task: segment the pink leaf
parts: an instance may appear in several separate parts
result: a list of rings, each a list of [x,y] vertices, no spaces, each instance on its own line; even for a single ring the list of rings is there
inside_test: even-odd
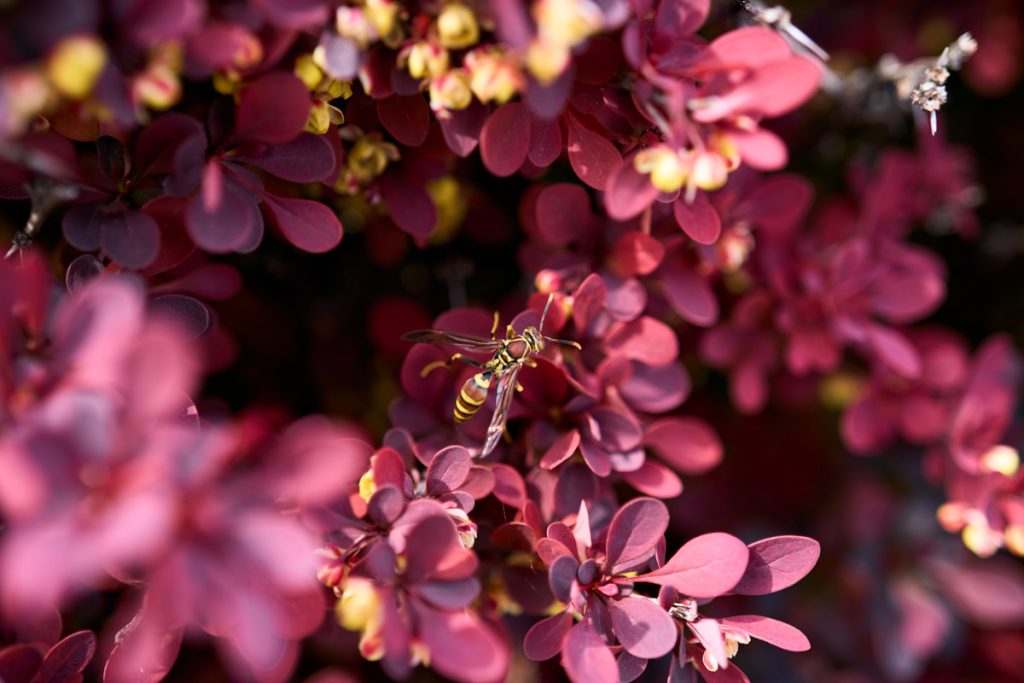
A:
[[[580,435],[578,431],[574,429],[559,436],[555,441],[545,452],[540,462],[540,466],[544,469],[550,470],[555,468],[574,454],[580,444]]]
[[[717,466],[722,460],[722,444],[713,430],[700,419],[689,417],[670,417],[650,424],[644,432],[644,444],[652,448],[662,459],[684,474],[701,474]]]
[[[921,375],[921,362],[919,354],[910,341],[900,333],[880,325],[873,325],[867,329],[867,341],[870,348],[887,367],[909,379],[915,379]]]
[[[531,121],[530,146],[528,153],[528,157],[531,163],[538,167],[543,168],[548,166],[558,159],[563,149],[563,140],[561,128],[557,119],[551,120],[545,120],[534,116]]]
[[[488,117],[489,110],[475,101],[468,108],[449,112],[449,116],[438,120],[444,139],[451,151],[460,157],[466,157],[477,147],[482,129]]]
[[[561,662],[572,683],[617,683],[619,678],[615,659],[611,651],[588,620],[574,626],[566,637],[562,653]]]
[[[414,147],[420,146],[426,140],[430,123],[430,110],[423,96],[419,95],[405,96],[394,95],[376,101],[377,113],[381,123],[387,132],[403,145]]]
[[[341,241],[343,229],[339,219],[330,207],[317,201],[287,198],[268,194],[263,194],[264,204],[274,222],[288,240],[297,247],[313,253],[321,253],[331,250]]]
[[[527,157],[529,147],[531,115],[525,105],[518,102],[512,102],[495,110],[484,125],[480,137],[480,145],[483,162],[488,171],[499,177],[510,176],[520,168]]]
[[[536,661],[543,661],[555,656],[562,650],[562,645],[566,635],[573,624],[573,620],[570,612],[565,611],[537,622],[527,633],[523,642],[524,652],[529,659]]]
[[[608,606],[611,617],[612,629],[625,650],[636,657],[651,659],[659,658],[672,650],[676,643],[679,635],[672,617],[655,602],[643,597],[628,597],[621,600],[609,601]]]
[[[730,132],[731,137],[737,145],[742,161],[754,169],[765,171],[776,170],[784,167],[788,160],[788,151],[783,141],[773,132],[763,129],[752,131],[740,131]]]
[[[660,241],[648,234],[638,231],[630,231],[622,234],[617,241],[613,250],[613,255],[617,270],[621,274],[629,276],[650,274],[660,265],[665,253],[664,247]]]
[[[715,324],[719,315],[718,302],[707,279],[701,276],[688,264],[677,261],[666,261],[660,270],[666,297],[674,310],[688,322],[705,327]]]
[[[606,564],[612,574],[617,574],[634,568],[651,556],[657,543],[663,539],[669,520],[668,510],[662,502],[651,498],[636,498],[620,508],[613,517],[608,530],[606,544]]]
[[[796,652],[808,651],[811,646],[807,638],[799,629],[780,621],[766,617],[754,615],[742,615],[718,619],[719,623],[723,626],[736,628],[747,633],[751,636],[785,650]]]
[[[749,562],[742,577],[732,592],[747,595],[762,595],[778,591],[793,585],[805,576],[814,566],[820,555],[820,545],[813,539],[801,536],[778,536],[757,541],[749,546],[750,553]]]
[[[712,598],[731,592],[743,575],[748,563],[749,551],[743,542],[728,534],[716,532],[696,537],[680,548],[663,566],[652,572],[638,576],[635,580],[671,586],[683,594],[695,598]]]
[[[608,187],[611,175],[622,163],[622,158],[615,146],[606,138],[594,132],[571,116],[568,125],[568,155],[571,166],[581,180],[589,186],[602,191]]]
[[[620,473],[622,477],[628,484],[641,493],[661,499],[669,499],[674,498],[683,492],[683,484],[677,475],[668,468],[661,464],[651,460],[646,460],[640,468],[634,471]]]
[[[609,355],[620,355],[631,360],[656,366],[665,365],[675,360],[678,354],[678,342],[674,331],[666,324],[652,317],[644,316],[632,321],[618,324],[609,331],[605,338],[605,347]]]
[[[31,681],[42,665],[43,657],[39,650],[32,646],[23,644],[17,644],[0,649],[0,681],[7,683],[27,683]]]
[[[461,446],[450,446],[436,453],[428,466],[426,474],[427,491],[432,495],[437,495],[457,489],[466,479],[469,474],[471,461],[469,452]]]

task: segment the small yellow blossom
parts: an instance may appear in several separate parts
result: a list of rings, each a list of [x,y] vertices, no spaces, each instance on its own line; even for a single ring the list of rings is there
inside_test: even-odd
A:
[[[94,36],[71,36],[60,41],[47,60],[46,69],[48,78],[53,87],[63,96],[77,100],[83,99],[91,93],[107,62],[106,50],[102,42]]]
[[[466,6],[458,2],[452,2],[445,5],[438,16],[436,24],[438,36],[442,46],[452,49],[465,49],[477,43],[479,39],[479,26],[474,12]]]

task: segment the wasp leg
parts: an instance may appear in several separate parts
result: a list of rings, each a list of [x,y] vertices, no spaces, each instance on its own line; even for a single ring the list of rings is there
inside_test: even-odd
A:
[[[536,360],[532,359],[533,358],[529,358],[522,362],[524,362],[526,366],[532,368],[536,368],[538,364],[537,364]]]
[[[506,331],[506,338],[511,338],[516,336],[516,334],[514,329],[511,323],[510,322],[507,326]]]
[[[461,353],[455,353],[447,361],[437,361],[427,364],[421,371],[421,377],[425,377],[434,370],[440,367],[448,367],[455,362],[460,360],[478,368],[485,368],[484,364],[472,359],[464,357]]]
[[[490,334],[491,339],[495,339],[497,330],[499,325],[500,315],[498,311],[495,311],[494,314],[493,322]]]
[[[516,392],[520,392],[524,391],[524,390],[523,386],[519,383],[517,381],[515,388]]]

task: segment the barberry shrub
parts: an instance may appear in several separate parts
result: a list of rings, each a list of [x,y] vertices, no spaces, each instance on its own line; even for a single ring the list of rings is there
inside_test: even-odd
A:
[[[0,268],[0,682],[215,680],[331,682],[442,677],[457,681],[699,681],[869,681],[1019,680],[1024,648],[1024,477],[1019,468],[1020,329],[998,329],[1016,281],[981,271],[1010,272],[1020,242],[983,211],[976,155],[943,137],[970,138],[958,104],[1008,92],[1019,78],[1024,11],[1007,2],[909,4],[933,17],[897,16],[873,0],[812,8],[686,0],[16,0],[0,4],[0,231],[11,240]],[[966,268],[981,283],[958,295]]]

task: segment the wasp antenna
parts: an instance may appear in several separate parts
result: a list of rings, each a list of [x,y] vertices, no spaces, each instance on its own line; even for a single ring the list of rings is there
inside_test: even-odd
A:
[[[570,340],[557,339],[545,336],[544,339],[551,342],[567,346],[570,346],[578,350],[582,350],[582,346],[578,342]]]
[[[538,332],[542,331],[544,322],[548,311],[550,307],[554,297],[553,291],[549,296],[543,310],[538,327]]]

